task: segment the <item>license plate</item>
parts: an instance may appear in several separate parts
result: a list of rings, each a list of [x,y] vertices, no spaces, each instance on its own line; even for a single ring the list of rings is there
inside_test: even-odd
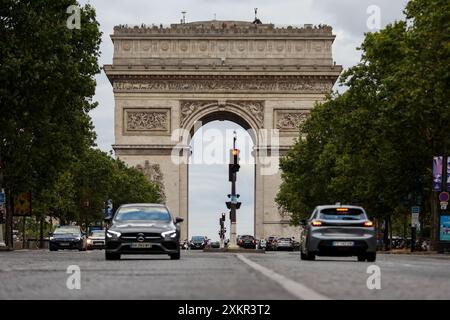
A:
[[[333,246],[341,246],[346,247],[353,246],[354,244],[354,242],[350,241],[334,241],[333,244]]]
[[[60,243],[60,246],[69,246],[69,243]]]
[[[101,242],[95,242],[92,244],[97,245],[102,245],[105,243]]]
[[[152,246],[152,244],[150,243],[132,243],[131,246],[131,248],[151,248]]]

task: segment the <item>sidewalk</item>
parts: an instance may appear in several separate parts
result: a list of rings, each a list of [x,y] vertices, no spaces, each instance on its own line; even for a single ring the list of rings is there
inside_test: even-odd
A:
[[[446,257],[450,257],[450,253],[439,253],[436,251],[417,251],[413,252],[412,253],[410,249],[393,249],[389,251],[377,251],[377,254],[386,254],[405,255],[416,255],[427,256],[432,255]]]

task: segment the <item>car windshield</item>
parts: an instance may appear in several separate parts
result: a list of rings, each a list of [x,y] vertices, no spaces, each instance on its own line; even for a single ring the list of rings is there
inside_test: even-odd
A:
[[[119,221],[164,221],[168,222],[171,218],[168,210],[164,207],[140,206],[135,206],[131,207],[123,207],[119,209],[114,219],[114,220]]]
[[[92,237],[98,237],[105,236],[105,232],[102,230],[94,230],[96,231],[92,231],[91,234]]]
[[[79,235],[80,231],[75,228],[59,228],[54,231],[55,236],[56,235]]]
[[[320,212],[319,217],[320,219],[329,220],[365,220],[366,216],[364,212],[360,209],[356,208],[344,208],[338,207],[340,208],[332,208],[322,209]]]
[[[204,237],[200,236],[193,236],[192,239],[192,241],[204,241]]]

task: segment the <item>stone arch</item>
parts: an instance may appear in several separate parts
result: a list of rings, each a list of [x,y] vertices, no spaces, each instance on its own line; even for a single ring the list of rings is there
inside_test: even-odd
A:
[[[264,101],[228,101],[224,103],[215,102],[193,101],[182,101],[180,109],[181,119],[180,127],[190,134],[191,139],[198,128],[194,125],[200,121],[203,125],[209,122],[217,120],[228,120],[236,123],[248,131],[253,141],[255,146],[257,146],[259,141],[258,136],[258,131],[264,127]],[[191,141],[188,138],[188,143]]]

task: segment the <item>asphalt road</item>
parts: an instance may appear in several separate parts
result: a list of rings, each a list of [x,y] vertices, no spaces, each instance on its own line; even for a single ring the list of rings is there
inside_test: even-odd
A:
[[[356,258],[320,258],[316,261],[299,261],[299,253],[277,252],[269,252],[265,254],[206,253],[197,251],[183,252],[181,260],[170,260],[168,256],[125,256],[119,261],[105,261],[103,251],[57,251],[25,251],[0,252],[0,299],[202,299],[249,299],[253,300],[284,299],[450,299],[450,258],[446,256],[379,255],[376,263],[381,273],[381,289],[369,290],[366,283],[370,275],[366,270],[374,263],[356,262]],[[67,268],[72,265],[78,266],[80,270],[80,289],[69,290],[66,283],[71,274],[67,274]]]

